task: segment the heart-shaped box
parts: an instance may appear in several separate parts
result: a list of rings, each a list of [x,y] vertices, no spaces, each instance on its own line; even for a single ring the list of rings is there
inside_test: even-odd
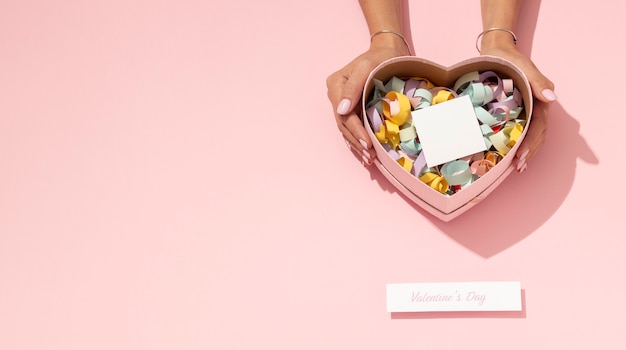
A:
[[[467,73],[475,71],[493,71],[499,75],[513,80],[514,85],[521,93],[523,100],[523,114],[519,117],[526,120],[526,125],[519,139],[503,159],[494,167],[470,185],[452,195],[444,195],[428,186],[406,170],[391,157],[376,137],[367,118],[363,118],[365,127],[373,143],[377,158],[374,163],[384,176],[402,193],[408,198],[431,214],[443,221],[449,221],[457,217],[481,201],[506,179],[513,169],[512,161],[519,147],[525,136],[531,121],[533,102],[530,85],[524,73],[510,61],[495,56],[481,56],[465,60],[450,67],[446,67],[422,58],[411,56],[391,58],[382,63],[371,72],[366,82],[362,100],[363,116],[366,116],[366,104],[374,89],[374,80],[387,81],[393,77],[419,77],[427,79],[437,86],[452,87],[457,79]]]

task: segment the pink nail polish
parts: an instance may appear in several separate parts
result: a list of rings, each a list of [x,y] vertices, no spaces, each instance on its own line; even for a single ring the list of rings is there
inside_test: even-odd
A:
[[[368,148],[367,143],[363,140],[359,139],[360,144],[365,148],[367,149]]]
[[[337,108],[337,113],[341,115],[343,115],[347,114],[351,106],[351,104],[350,100],[346,99],[342,99],[344,100],[341,100]]]
[[[369,159],[371,159],[371,157],[370,153],[366,150],[361,151],[363,152],[364,156],[365,156]]]
[[[364,165],[368,165],[370,164],[370,160],[364,156],[362,156],[362,159],[364,163]]]
[[[526,156],[528,155],[529,151],[527,148],[519,157],[520,162],[521,160],[525,160]]]
[[[542,92],[542,94],[547,100],[552,101],[556,101],[557,99],[557,97],[555,93],[550,89],[544,89]]]
[[[524,159],[519,159],[521,160],[518,160],[516,168],[520,173],[521,171],[523,170],[521,169],[526,167],[526,163]]]
[[[523,164],[523,166],[519,172],[522,173],[527,169],[527,165],[525,164]]]

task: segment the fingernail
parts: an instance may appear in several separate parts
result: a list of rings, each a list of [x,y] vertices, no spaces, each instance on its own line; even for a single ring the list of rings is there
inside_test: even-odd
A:
[[[364,150],[362,151],[365,156],[369,159],[371,159],[371,155],[370,154],[367,150]]]
[[[527,166],[524,162],[523,166],[519,172],[522,173],[527,169]]]
[[[527,148],[519,157],[520,162],[521,161],[525,160],[526,156],[528,155],[529,151]]]
[[[557,97],[555,93],[550,89],[545,89],[542,91],[542,95],[547,99],[550,101],[556,101],[557,99]]]
[[[516,168],[520,172],[524,171],[521,169],[526,167],[526,163],[524,159],[520,159],[521,160],[518,160]]]
[[[338,114],[343,115],[347,114],[351,106],[351,104],[350,100],[346,99],[342,99],[344,100],[341,100],[338,106],[337,111]]]
[[[360,144],[365,148],[367,149],[368,147],[367,143],[363,140],[359,139]]]
[[[363,155],[362,158],[364,164],[365,165],[363,166],[368,165],[370,164],[370,160]]]

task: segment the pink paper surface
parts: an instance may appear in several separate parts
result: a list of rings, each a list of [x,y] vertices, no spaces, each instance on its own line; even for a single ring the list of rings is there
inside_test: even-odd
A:
[[[164,1],[23,1],[0,4],[0,349],[414,349],[545,349],[550,348],[625,349],[622,333],[626,290],[622,200],[626,191],[616,179],[625,168],[619,134],[620,91],[601,101],[587,84],[619,87],[626,78],[619,26],[624,5],[580,6],[564,2],[526,1],[517,32],[518,44],[555,83],[559,101],[552,106],[548,138],[524,174],[514,174],[472,210],[447,224],[439,221],[405,199],[375,168],[364,169],[338,134],[326,94],[325,78],[368,47],[369,36],[357,2],[276,0],[267,2]],[[388,314],[385,309],[385,285],[391,283],[502,281],[521,281],[524,311],[510,313]],[[473,41],[481,29],[479,4],[453,0],[444,5],[410,2],[411,30],[418,55],[447,66],[476,55]],[[456,28],[451,35],[423,35],[423,28]]]

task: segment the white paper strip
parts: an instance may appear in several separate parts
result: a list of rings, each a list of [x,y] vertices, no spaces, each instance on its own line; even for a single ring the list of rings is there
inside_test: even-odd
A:
[[[448,283],[423,283],[387,284],[387,312],[428,312],[451,311],[522,311],[521,282],[512,281],[510,282],[470,282]]]

